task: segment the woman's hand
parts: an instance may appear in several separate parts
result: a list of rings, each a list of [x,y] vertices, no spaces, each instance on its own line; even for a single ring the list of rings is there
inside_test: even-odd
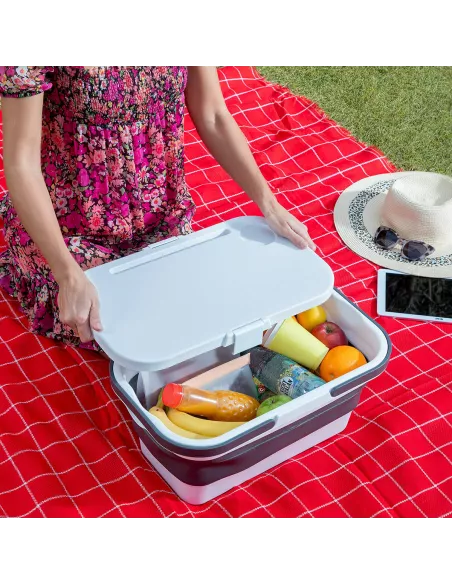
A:
[[[293,244],[302,249],[308,247],[314,251],[316,250],[316,246],[309,236],[308,230],[304,224],[297,219],[288,211],[283,207],[272,197],[267,203],[263,204],[261,209],[269,225],[277,234],[290,240]]]
[[[218,162],[242,188],[255,203],[259,206],[271,228],[279,235],[288,239],[298,247],[316,249],[315,245],[310,238],[306,227],[279,204],[274,197],[251,152],[245,137],[227,108],[220,87],[216,67],[189,67],[186,97],[189,113],[204,143]]]
[[[43,93],[24,99],[2,99],[4,148],[3,149],[5,173],[11,200],[23,226],[46,260],[60,288],[58,301],[61,321],[72,328],[82,341],[86,342],[92,339],[91,329],[101,330],[97,293],[69,251],[64,240],[41,169],[41,145]]]
[[[99,302],[97,292],[94,286],[80,268],[77,266],[69,274],[64,276],[58,281],[59,287],[58,302],[61,321],[72,328],[79,337],[82,342],[87,342],[93,339],[91,330],[100,331],[102,330],[99,311]]]

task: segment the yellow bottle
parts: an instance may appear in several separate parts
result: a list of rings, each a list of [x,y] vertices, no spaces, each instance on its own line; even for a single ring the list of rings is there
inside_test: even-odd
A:
[[[163,404],[167,407],[191,414],[204,417],[211,420],[233,422],[244,422],[255,418],[259,403],[256,399],[248,395],[227,390],[209,391],[178,384],[171,383],[164,387],[162,395]]]

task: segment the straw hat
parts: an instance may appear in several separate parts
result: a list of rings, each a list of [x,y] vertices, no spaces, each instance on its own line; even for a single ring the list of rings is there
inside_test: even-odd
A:
[[[383,267],[411,274],[432,277],[452,277],[452,178],[439,174],[424,172],[401,172],[398,173],[378,175],[361,180],[347,188],[339,197],[334,210],[334,219],[337,231],[347,246],[361,256]],[[402,246],[407,242],[420,242],[433,247],[434,251],[417,261],[410,261],[401,254]],[[394,232],[399,236],[399,243],[390,249],[385,249],[375,242],[375,236],[379,227],[387,227],[394,231],[390,235],[395,239]],[[411,244],[404,248],[404,252],[417,247],[423,247],[418,243]]]

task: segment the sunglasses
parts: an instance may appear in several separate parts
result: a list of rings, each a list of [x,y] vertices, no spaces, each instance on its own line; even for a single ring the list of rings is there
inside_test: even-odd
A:
[[[374,242],[380,247],[386,250],[390,250],[399,245],[401,246],[400,254],[408,261],[419,261],[432,254],[436,250],[432,246],[420,241],[403,239],[391,228],[380,226],[377,230],[374,237]]]

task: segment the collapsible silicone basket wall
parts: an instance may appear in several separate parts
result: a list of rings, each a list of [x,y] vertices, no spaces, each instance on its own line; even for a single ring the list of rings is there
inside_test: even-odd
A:
[[[362,385],[383,371],[389,358],[390,342],[383,330],[342,295],[333,288],[333,274],[325,262],[309,250],[298,250],[288,242],[277,237],[261,218],[240,218],[182,238],[175,238],[152,246],[141,252],[86,272],[99,290],[104,331],[95,338],[112,360],[111,375],[116,392],[128,407],[141,441],[143,453],[181,498],[191,503],[200,504],[257,474],[343,430],[353,409],[358,402]],[[262,416],[222,436],[201,440],[190,440],[172,433],[146,410],[155,403],[159,389],[170,381],[184,381],[222,363],[262,342],[262,332],[285,318],[319,304],[324,304],[329,318],[341,326],[352,343],[366,355],[369,362],[364,367]]]

